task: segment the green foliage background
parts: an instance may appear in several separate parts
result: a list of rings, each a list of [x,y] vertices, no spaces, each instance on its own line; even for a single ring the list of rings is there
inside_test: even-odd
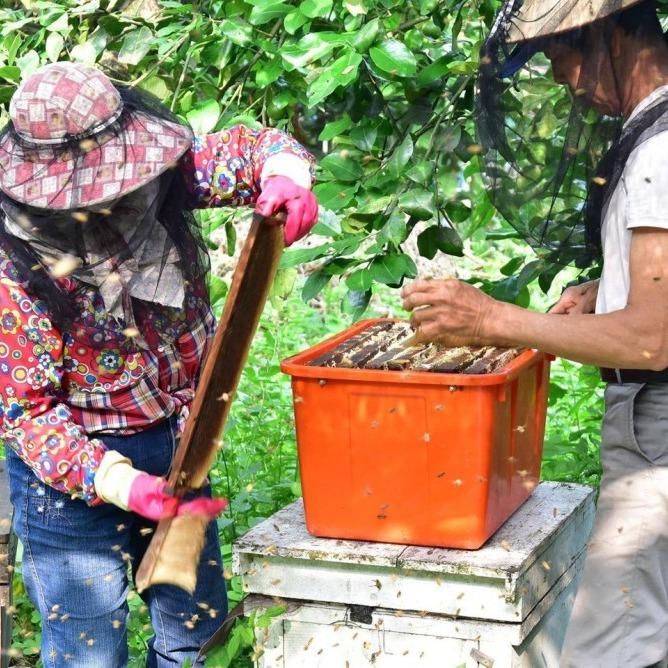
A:
[[[231,500],[230,509],[219,522],[227,567],[234,538],[300,494],[288,382],[279,372],[278,360],[338,330],[367,309],[394,302],[390,290],[417,273],[415,259],[405,245],[408,236],[419,223],[418,251],[428,259],[443,253],[460,258],[458,266],[497,298],[545,309],[550,301],[535,285],[544,268],[531,253],[512,240],[515,233],[497,218],[481,184],[473,125],[473,97],[479,47],[500,2],[493,0],[212,0],[188,3],[176,0],[5,0],[0,7],[0,126],[7,120],[7,105],[20,79],[48,61],[72,60],[100,66],[114,81],[148,89],[202,134],[237,123],[273,125],[291,132],[319,158],[318,184],[314,187],[322,207],[315,247],[286,251],[282,263],[285,270],[313,261],[317,268],[298,282],[303,300],[290,292],[291,279],[279,286],[264,316],[226,433],[226,445],[211,475],[215,490]],[[564,363],[554,369],[543,475],[550,479],[598,482],[597,447],[601,408],[599,384],[595,371]],[[214,666],[249,666],[252,655],[261,651],[261,630],[272,611],[249,623],[237,625],[228,644],[209,663]],[[39,638],[39,619],[28,603],[17,577],[14,645],[19,663],[34,664]],[[129,630],[133,665],[142,665],[150,630],[140,599],[134,597]],[[224,225],[230,249],[234,244],[233,210],[202,213],[211,232]],[[214,277],[211,294],[219,305],[225,294],[225,285]],[[230,604],[241,599],[240,582],[230,576]],[[555,273],[540,286],[547,291]]]

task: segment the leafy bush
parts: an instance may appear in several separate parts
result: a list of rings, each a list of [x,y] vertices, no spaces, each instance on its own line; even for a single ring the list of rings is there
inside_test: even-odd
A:
[[[394,286],[416,274],[415,262],[401,247],[415,224],[423,226],[417,243],[421,254],[432,258],[437,252],[462,255],[462,239],[488,223],[494,213],[476,177],[478,148],[473,140],[472,105],[478,48],[498,2],[467,3],[430,0],[304,0],[206,1],[192,4],[173,0],[132,0],[124,4],[115,0],[25,0],[6,3],[0,14],[0,104],[6,106],[19,79],[47,61],[68,59],[101,66],[115,81],[148,89],[201,132],[215,131],[236,122],[271,124],[291,131],[321,159],[317,194],[325,211],[319,231],[324,242],[316,248],[285,254],[285,266],[320,258],[324,266],[306,283],[305,296],[314,297],[334,275],[347,274],[348,310],[358,315],[368,303],[374,282]]]

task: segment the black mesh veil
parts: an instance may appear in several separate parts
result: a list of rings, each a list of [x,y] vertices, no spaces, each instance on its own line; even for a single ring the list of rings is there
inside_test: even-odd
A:
[[[166,308],[183,309],[188,286],[194,286],[202,299],[207,300],[205,284],[209,268],[207,248],[198,222],[190,209],[190,194],[184,177],[176,162],[167,164],[134,190],[115,193],[107,200],[81,207],[68,208],[51,208],[47,200],[44,206],[29,206],[0,192],[0,243],[13,261],[19,274],[34,296],[42,300],[52,318],[61,329],[67,330],[77,314],[72,294],[65,289],[62,278],[68,274],[99,286],[103,295],[116,295],[119,318],[127,325],[133,324],[135,312],[148,308],[161,311]],[[136,140],[138,131],[147,137],[160,136],[156,129],[160,123],[166,122],[184,137],[192,136],[191,130],[155,98],[138,90],[118,86],[123,108],[120,115],[101,132],[88,136],[68,136],[56,147],[35,145],[25,139],[9,121],[0,134],[0,146],[11,146],[11,155],[3,155],[3,161],[38,161],[44,170],[58,170],[58,163],[74,164],[73,174],[84,166],[94,173],[101,166],[90,162],[101,161],[105,147],[113,137],[118,170],[130,162],[136,163]]]
[[[606,101],[622,90],[610,51],[615,31],[623,30],[625,34],[654,29],[661,38],[654,2],[640,2],[632,8],[610,13],[611,3],[599,2],[601,16],[580,27],[559,32],[565,18],[586,4],[590,11],[598,3],[573,0],[547,0],[540,5],[539,19],[544,29],[533,39],[522,40],[522,0],[511,0],[504,5],[482,50],[478,81],[477,130],[488,188],[493,204],[522,237],[549,263],[587,267],[601,257],[600,227],[605,206],[618,183],[628,157],[639,143],[668,128],[668,106],[665,96],[627,123]],[[569,86],[554,86],[554,74],[559,84],[567,82],[558,64],[553,69],[545,52],[565,64],[570,74]],[[568,59],[576,55],[579,68],[568,68]],[[643,17],[654,23],[644,26]]]

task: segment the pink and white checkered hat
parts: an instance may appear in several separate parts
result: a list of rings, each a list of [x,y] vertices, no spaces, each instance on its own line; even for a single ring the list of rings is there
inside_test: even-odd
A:
[[[83,208],[115,199],[142,186],[172,166],[192,145],[191,128],[138,110],[124,111],[122,96],[107,76],[95,68],[67,62],[60,62],[44,66],[21,83],[10,102],[11,127],[0,136],[0,189],[14,200],[36,207],[61,210]]]

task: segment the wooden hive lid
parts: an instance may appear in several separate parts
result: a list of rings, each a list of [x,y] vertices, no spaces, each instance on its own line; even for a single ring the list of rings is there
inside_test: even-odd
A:
[[[271,596],[417,611],[507,622],[524,622],[550,590],[566,587],[568,578],[563,577],[582,557],[593,519],[595,493],[589,486],[543,482],[535,490],[532,496],[480,550],[457,550],[319,538],[310,535],[305,527],[302,500],[293,503],[252,529],[234,544],[234,568],[242,576],[244,591]]]

